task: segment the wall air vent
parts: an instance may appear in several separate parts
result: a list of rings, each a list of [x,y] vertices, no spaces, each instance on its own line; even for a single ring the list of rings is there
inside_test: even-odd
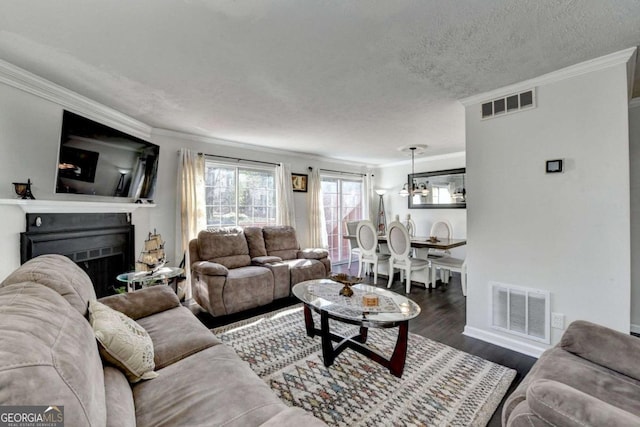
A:
[[[548,344],[550,343],[550,292],[537,289],[520,287],[491,282],[491,322],[492,328],[505,332]]]
[[[528,109],[535,107],[535,89],[531,89],[520,93],[514,94],[499,98],[493,100],[482,104],[481,109],[482,119],[487,119]]]

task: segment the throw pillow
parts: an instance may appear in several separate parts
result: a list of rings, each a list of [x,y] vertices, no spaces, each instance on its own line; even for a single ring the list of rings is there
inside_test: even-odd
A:
[[[122,313],[94,300],[90,300],[89,305],[90,321],[99,344],[100,353],[103,359],[122,370],[130,382],[134,383],[144,379],[151,379],[159,375],[152,370],[155,368],[153,343],[145,329],[136,322]]]

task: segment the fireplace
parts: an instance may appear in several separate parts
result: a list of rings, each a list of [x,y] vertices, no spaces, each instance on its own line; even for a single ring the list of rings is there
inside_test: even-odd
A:
[[[87,272],[93,283],[98,297],[114,294],[115,289],[123,285],[116,280],[117,274],[132,270],[135,262],[134,251],[134,228],[130,220],[130,213],[27,213],[26,218],[26,231],[21,234],[21,263],[43,254],[59,254],[67,256]]]

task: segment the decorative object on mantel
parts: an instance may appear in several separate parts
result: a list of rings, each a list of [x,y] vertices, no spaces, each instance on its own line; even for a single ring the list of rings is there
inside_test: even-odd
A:
[[[32,193],[31,190],[31,182],[29,178],[27,182],[28,183],[18,183],[16,182],[12,183],[14,186],[15,193],[23,199],[28,199],[35,200],[35,198]]]
[[[428,186],[422,186],[420,189],[413,179],[414,173],[414,159],[417,150],[417,154],[423,154],[427,147],[427,145],[422,145],[413,145],[399,148],[400,151],[405,152],[410,151],[411,155],[411,174],[409,179],[411,183],[405,183],[399,193],[400,196],[404,197],[413,196],[414,194],[418,194],[422,196],[427,196],[429,192]],[[409,189],[409,185],[412,187]]]
[[[136,272],[148,272],[151,274],[164,266],[166,262],[164,247],[164,242],[159,233],[158,235],[155,229],[153,233],[149,233],[148,237],[144,243],[144,249],[141,253],[136,264]]]
[[[330,276],[330,279],[336,282],[343,284],[343,288],[339,291],[339,295],[349,297],[353,296],[353,291],[350,287],[356,284],[362,282],[363,278],[359,277],[348,275],[344,273],[341,273]]]

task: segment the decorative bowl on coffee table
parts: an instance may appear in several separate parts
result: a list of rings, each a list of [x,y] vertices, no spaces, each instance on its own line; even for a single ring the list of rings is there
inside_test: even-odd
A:
[[[353,295],[353,291],[350,287],[356,284],[362,282],[363,278],[354,276],[348,275],[344,273],[335,274],[330,276],[330,279],[336,282],[340,283],[344,285],[342,289],[340,290],[339,294],[343,296],[350,297]]]

